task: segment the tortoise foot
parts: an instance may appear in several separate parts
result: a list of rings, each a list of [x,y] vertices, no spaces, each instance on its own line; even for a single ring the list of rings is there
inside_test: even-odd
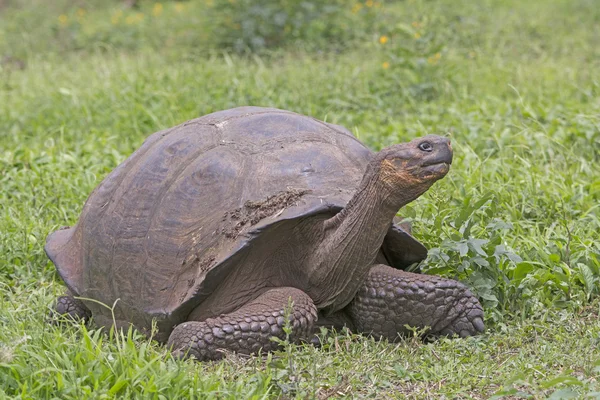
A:
[[[244,354],[252,354],[260,351],[274,351],[280,345],[271,338],[286,339],[286,334],[284,330],[286,310],[290,297],[293,303],[291,310],[288,310],[291,330],[289,340],[295,342],[308,336],[312,331],[317,315],[316,307],[308,295],[298,289],[285,287],[269,290],[254,300],[232,313],[198,322],[194,321],[186,322],[176,326],[169,338],[168,346],[172,347],[174,356],[178,358],[193,357],[200,361],[211,360],[217,360],[223,357],[223,350]]]
[[[50,319],[55,322],[59,322],[61,318],[67,318],[76,321],[87,321],[91,316],[91,312],[84,304],[81,300],[74,298],[71,294],[66,294],[58,298],[54,306],[54,310],[50,312]]]
[[[348,308],[348,312],[355,324],[358,331],[389,339],[393,341],[410,332],[404,325],[419,328],[430,327],[428,334],[467,337],[483,332],[484,328],[483,320],[484,316],[483,310],[479,302],[466,286],[456,281],[434,276],[406,272],[383,265],[375,265],[371,269],[365,282]]]

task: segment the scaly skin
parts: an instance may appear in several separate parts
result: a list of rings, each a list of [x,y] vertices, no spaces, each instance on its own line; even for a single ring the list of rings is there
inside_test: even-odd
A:
[[[176,327],[169,339],[169,345],[173,347],[175,357],[193,357],[201,361],[221,359],[223,355],[222,349],[244,354],[252,354],[261,350],[265,352],[275,350],[278,345],[271,337],[285,338],[283,330],[285,308],[290,297],[294,305],[289,317],[292,328],[291,341],[313,337],[312,343],[319,344],[314,332],[320,326],[340,328],[346,326],[359,332],[394,341],[409,332],[404,325],[421,328],[430,327],[429,333],[436,335],[458,335],[462,337],[474,335],[483,331],[483,311],[478,301],[464,285],[455,281],[435,276],[410,273],[384,265],[375,265],[371,269],[364,283],[349,306],[343,310],[327,316],[321,315],[317,322],[317,309],[308,295],[298,289],[288,287],[271,289],[233,313],[199,322],[185,322]]]
[[[313,329],[313,325],[317,317],[317,311],[313,302],[308,295],[298,289],[287,287],[282,287],[269,290],[234,312],[199,322],[186,322],[176,326],[169,338],[168,346],[172,347],[174,356],[179,357],[191,356],[201,361],[221,359],[223,355],[222,349],[244,354],[257,353],[261,348],[264,352],[275,350],[279,345],[270,338],[274,337],[285,339],[283,328],[285,323],[285,314],[289,299],[293,300],[293,306],[289,316],[289,321],[292,328],[290,341],[297,341],[302,338],[306,338]]]
[[[397,341],[401,335],[409,332],[404,325],[421,328],[430,327],[429,333],[436,335],[451,335],[456,334],[462,337],[471,336],[484,331],[483,310],[477,298],[462,284],[456,281],[434,276],[410,273],[384,265],[375,265],[370,270],[366,280],[346,310],[359,332],[385,338],[391,341]]]
[[[58,297],[54,309],[50,314],[50,318],[55,321],[57,321],[59,317],[66,317],[76,321],[80,320],[87,321],[91,316],[91,311],[86,307],[82,301],[75,298],[68,291],[65,295]]]

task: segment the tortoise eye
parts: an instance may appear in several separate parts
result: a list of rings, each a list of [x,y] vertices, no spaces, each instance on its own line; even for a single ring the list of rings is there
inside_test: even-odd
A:
[[[423,142],[418,145],[419,149],[426,152],[432,152],[433,150],[433,146],[428,142]]]

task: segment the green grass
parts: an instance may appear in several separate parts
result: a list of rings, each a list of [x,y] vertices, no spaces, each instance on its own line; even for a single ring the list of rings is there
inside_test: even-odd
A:
[[[153,2],[142,3],[141,10],[124,10],[117,25],[110,20],[120,10],[118,3],[88,1],[83,17],[65,1],[47,2],[13,0],[0,16],[0,331],[0,396],[11,398],[187,398],[354,397],[391,398],[488,398],[492,395],[535,398],[579,396],[600,397],[599,301],[600,255],[600,8],[591,0],[457,2],[453,0],[390,2],[360,34],[341,47],[288,46],[267,53],[238,55],[214,46],[207,2],[185,2],[185,13],[177,12],[178,3],[165,2],[161,16],[152,16]],[[171,360],[165,349],[134,333],[129,336],[109,335],[78,325],[58,327],[47,324],[46,315],[53,300],[64,288],[42,250],[46,234],[60,226],[74,224],[86,198],[103,177],[138,147],[148,134],[210,112],[245,104],[280,107],[343,125],[374,149],[429,133],[451,133],[456,156],[450,175],[400,214],[413,220],[414,232],[432,251],[422,270],[464,280],[479,295],[486,309],[488,332],[478,338],[423,343],[414,339],[391,345],[341,333],[321,349],[289,347],[267,359],[230,356],[225,362],[200,364]],[[145,20],[127,25],[126,18],[143,12]],[[68,26],[62,26],[58,16],[67,15]],[[378,42],[383,34],[390,39],[383,45]]]

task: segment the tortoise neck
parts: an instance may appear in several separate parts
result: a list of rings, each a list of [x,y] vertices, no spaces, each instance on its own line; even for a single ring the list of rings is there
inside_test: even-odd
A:
[[[379,173],[366,173],[360,186],[345,208],[333,217],[323,222],[319,243],[312,259],[310,278],[311,286],[318,286],[313,298],[318,307],[332,312],[342,308],[351,301],[375,260],[394,217],[399,209],[416,197],[409,191],[393,187]]]

